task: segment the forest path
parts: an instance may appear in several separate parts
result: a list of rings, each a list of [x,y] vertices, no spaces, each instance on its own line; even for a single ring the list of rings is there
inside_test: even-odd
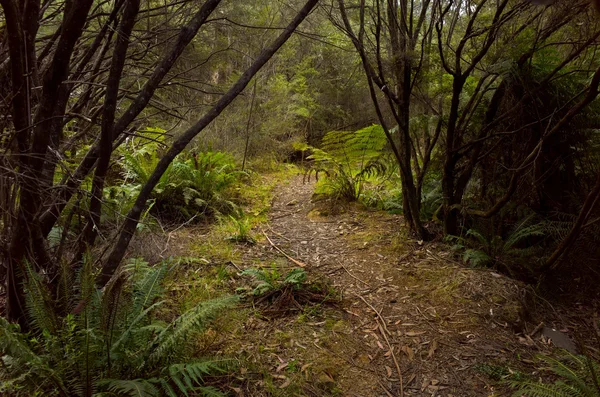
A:
[[[267,395],[418,396],[498,396],[487,376],[479,368],[494,368],[490,364],[503,366],[513,363],[519,357],[527,362],[533,353],[529,342],[518,338],[512,328],[519,325],[521,287],[514,281],[490,271],[467,269],[452,259],[445,246],[421,243],[410,238],[400,216],[378,211],[370,211],[357,205],[335,205],[325,202],[312,202],[314,183],[304,184],[300,175],[277,188],[271,209],[269,226],[262,231],[272,242],[263,241],[243,254],[243,267],[258,263],[268,267],[269,261],[293,268],[298,266],[279,251],[304,264],[310,280],[330,280],[344,298],[340,307],[323,307],[304,316],[257,320],[253,319],[244,327],[257,335],[255,340],[247,333],[249,343],[265,346],[261,352],[249,353],[257,362],[272,359],[273,390]],[[289,385],[294,377],[303,384],[298,392]],[[260,395],[257,390],[249,394]]]

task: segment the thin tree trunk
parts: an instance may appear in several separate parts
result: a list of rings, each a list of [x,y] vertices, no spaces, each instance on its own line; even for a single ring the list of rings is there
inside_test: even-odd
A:
[[[112,133],[113,142],[121,135],[141,112],[145,109],[159,85],[196,34],[222,0],[207,0],[200,9],[188,23],[181,28],[177,40],[155,68],[151,76],[135,99],[114,125]],[[47,235],[55,224],[60,214],[65,208],[81,182],[94,167],[100,152],[100,146],[96,143],[88,152],[71,176],[62,181],[62,186],[52,203],[41,218],[43,234]]]
[[[94,244],[100,224],[104,183],[109,166],[112,152],[112,135],[121,78],[124,67],[129,46],[129,41],[140,6],[140,0],[128,0],[125,9],[118,31],[116,44],[113,53],[104,103],[99,146],[100,150],[97,168],[93,180],[89,213],[89,219],[82,235],[80,251],[76,257],[81,257],[86,249]]]
[[[250,129],[256,94],[257,80],[255,79],[253,87],[248,119],[246,129],[246,135],[244,152],[242,166],[242,171],[244,171],[246,162],[250,138]]]

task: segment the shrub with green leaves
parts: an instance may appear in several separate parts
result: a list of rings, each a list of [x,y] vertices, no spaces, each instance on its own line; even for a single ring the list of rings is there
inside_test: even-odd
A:
[[[371,177],[385,174],[387,169],[384,152],[387,141],[384,131],[380,125],[374,125],[355,131],[330,131],[324,137],[320,148],[311,148],[314,153],[307,158],[314,161],[316,169],[325,170],[328,175],[323,184],[324,192],[338,199],[344,199],[350,201],[358,200],[361,196],[366,180]]]
[[[90,261],[86,261],[78,277],[61,275],[61,288],[78,292],[76,300],[67,302],[52,301],[50,292],[41,281],[41,276],[28,269],[26,300],[32,330],[26,334],[17,327],[0,317],[0,347],[2,367],[0,371],[0,392],[4,395],[27,396],[142,396],[221,395],[217,389],[204,385],[204,377],[225,372],[232,364],[231,360],[194,358],[192,347],[193,335],[204,330],[221,311],[236,304],[237,297],[226,296],[201,303],[169,322],[157,317],[157,309],[164,304],[162,284],[169,269],[167,262],[152,268],[140,260],[131,263],[102,290],[96,289]]]

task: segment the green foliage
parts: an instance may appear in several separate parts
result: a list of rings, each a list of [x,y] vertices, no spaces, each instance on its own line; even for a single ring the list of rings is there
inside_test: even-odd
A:
[[[498,235],[494,235],[490,238],[480,231],[473,229],[469,229],[464,236],[447,236],[446,241],[454,243],[453,249],[462,252],[463,261],[475,267],[502,265],[509,270],[515,264],[536,255],[540,249],[539,245],[531,244],[528,240],[545,236],[547,231],[547,224],[544,222],[530,225],[526,225],[531,218],[526,218],[505,238]],[[522,244],[527,245],[526,247],[521,247]]]
[[[270,292],[282,289],[288,287],[295,289],[299,289],[303,287],[307,276],[305,270],[300,268],[293,269],[284,276],[274,267],[269,270],[267,269],[247,269],[241,274],[251,276],[258,282],[253,291],[253,295],[257,296]]]
[[[525,379],[523,374],[520,372],[511,370],[511,369],[505,366],[496,365],[488,363],[482,363],[474,366],[475,370],[487,376],[491,379],[495,381],[503,381],[507,379],[511,379],[513,381],[519,381]]]
[[[234,242],[242,243],[255,244],[256,241],[250,234],[252,227],[250,220],[248,217],[242,214],[242,215],[236,218],[236,217],[229,215],[228,219],[235,227],[236,231],[234,235],[228,237],[227,239]]]
[[[228,214],[237,211],[237,205],[233,202],[231,188],[245,173],[236,170],[235,161],[230,154],[219,152],[202,152],[198,153],[185,153],[177,157],[162,176],[152,195],[152,211],[160,216],[178,220],[189,219],[196,215],[212,215],[218,213]],[[132,203],[140,189],[149,178],[160,159],[160,150],[159,143],[153,142],[129,152],[123,152],[122,162],[124,182],[121,186],[114,186],[109,189],[107,196],[121,206],[126,202]]]
[[[588,357],[565,352],[565,356],[560,359],[556,359],[548,356],[540,356],[539,358],[558,379],[553,383],[545,383],[531,379],[510,380],[509,385],[518,390],[512,395],[515,397],[527,396],[528,397],[596,397],[600,396],[600,376],[599,378],[600,365]]]
[[[232,363],[227,360],[203,359],[192,356],[193,334],[203,331],[219,313],[235,304],[237,297],[226,296],[200,303],[168,323],[157,317],[157,310],[164,302],[162,284],[168,272],[168,263],[150,268],[146,262],[137,260],[130,263],[102,290],[96,289],[90,261],[86,261],[78,277],[77,287],[78,293],[68,315],[62,317],[55,309],[49,293],[40,287],[39,276],[29,268],[28,286],[26,291],[27,303],[33,329],[30,333],[22,333],[18,327],[0,317],[0,350],[2,355],[1,392],[18,396],[41,395],[98,396],[102,395],[141,396],[220,395],[217,390],[203,386],[204,377],[225,371]]]
[[[365,182],[368,178],[385,174],[387,169],[383,150],[387,144],[387,139],[381,126],[373,125],[357,131],[331,131],[324,136],[321,149],[312,148],[313,154],[307,158],[314,160],[316,169],[325,170],[328,176],[324,185],[326,192],[337,199],[344,199],[350,201],[358,200],[361,196]]]

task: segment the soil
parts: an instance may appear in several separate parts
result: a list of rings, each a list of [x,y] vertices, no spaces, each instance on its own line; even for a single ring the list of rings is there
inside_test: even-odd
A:
[[[401,216],[367,209],[357,204],[344,204],[313,200],[314,183],[305,183],[301,175],[277,187],[267,222],[253,231],[258,241],[255,245],[239,244],[240,260],[229,265],[235,274],[231,281],[231,288],[248,287],[254,282],[240,271],[249,268],[275,269],[281,275],[302,266],[312,284],[329,285],[339,299],[337,303],[310,304],[274,315],[249,297],[245,304],[246,316],[237,322],[230,320],[228,337],[219,341],[217,353],[236,357],[243,363],[238,374],[226,382],[232,394],[242,396],[508,396],[513,393],[497,381],[515,371],[532,374],[538,371],[535,354],[551,354],[555,347],[543,331],[554,328],[562,337],[574,339],[575,329],[595,338],[595,331],[584,322],[595,317],[594,311],[581,305],[555,307],[523,284],[488,269],[474,269],[463,266],[444,243],[417,241],[409,235]],[[595,352],[594,343],[590,339],[588,349]]]

